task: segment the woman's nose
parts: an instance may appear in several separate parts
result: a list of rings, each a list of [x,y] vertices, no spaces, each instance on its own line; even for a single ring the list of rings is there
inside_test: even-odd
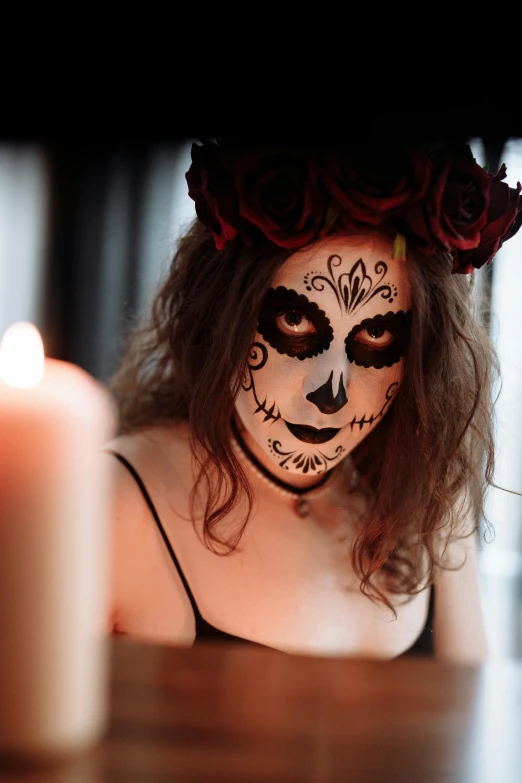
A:
[[[324,414],[333,414],[343,408],[348,401],[342,371],[339,380],[338,388],[334,393],[333,384],[333,369],[326,382],[317,389],[306,395],[306,399],[313,403]]]

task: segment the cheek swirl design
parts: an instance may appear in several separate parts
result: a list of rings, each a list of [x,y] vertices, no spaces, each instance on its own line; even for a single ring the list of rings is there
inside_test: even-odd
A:
[[[266,346],[259,342],[255,342],[250,346],[249,356],[245,376],[242,383],[242,388],[245,392],[252,391],[257,407],[253,414],[261,413],[265,415],[263,423],[271,420],[276,421],[282,417],[274,401],[270,408],[267,407],[267,398],[265,397],[264,401],[259,401],[256,391],[254,381],[253,372],[262,369],[266,364],[268,357],[268,352]]]
[[[378,277],[375,281],[369,276],[362,258],[354,264],[349,272],[343,272],[336,277],[335,269],[341,266],[342,262],[341,256],[334,254],[328,258],[327,265],[329,277],[313,272],[307,273],[304,277],[304,282],[307,290],[324,291],[326,286],[330,287],[336,297],[341,313],[347,315],[355,313],[359,308],[366,304],[377,295],[391,304],[396,297],[398,292],[395,285],[381,284],[388,271],[387,263],[380,261],[375,264],[374,271]]]
[[[362,431],[363,426],[367,424],[371,426],[372,424],[383,416],[387,407],[392,400],[396,393],[399,385],[398,382],[394,382],[387,389],[385,402],[378,414],[374,416],[373,413],[367,420],[364,413],[361,419],[357,419],[355,415],[353,419],[349,424],[349,425],[353,433],[354,426],[359,426],[359,431]]]
[[[331,463],[337,460],[345,454],[346,449],[342,445],[338,445],[333,456],[329,456],[318,450],[319,453],[308,453],[297,449],[287,452],[282,450],[280,441],[269,439],[268,442],[269,450],[279,463],[279,467],[289,471],[289,463],[303,474],[309,473],[321,474],[325,472],[329,469]]]

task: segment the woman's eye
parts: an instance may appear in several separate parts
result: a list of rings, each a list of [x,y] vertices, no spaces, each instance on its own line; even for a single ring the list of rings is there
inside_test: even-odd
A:
[[[388,330],[380,326],[370,326],[360,331],[355,335],[354,340],[362,344],[367,347],[376,349],[385,348],[392,344],[395,340],[394,335]]]
[[[308,318],[298,311],[288,310],[277,316],[276,320],[276,324],[280,331],[288,335],[306,336],[316,334],[316,329]]]

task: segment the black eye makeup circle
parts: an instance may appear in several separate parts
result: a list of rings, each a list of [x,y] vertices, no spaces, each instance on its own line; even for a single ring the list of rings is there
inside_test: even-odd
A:
[[[268,344],[279,353],[302,360],[316,356],[328,348],[333,338],[333,331],[326,315],[315,302],[311,301],[303,294],[299,294],[293,290],[280,286],[275,289],[269,289],[263,302],[261,309],[258,326],[258,331]],[[313,326],[313,331],[308,330],[301,333],[292,329],[292,319],[297,327],[302,323],[304,318]],[[282,316],[290,320],[288,332],[284,331],[277,323]]]
[[[411,324],[412,310],[407,311],[389,312],[383,315],[378,315],[364,320],[353,328],[345,340],[345,347],[349,361],[359,366],[378,369],[389,367],[398,362],[407,352],[411,330]],[[377,340],[387,331],[393,336],[392,341],[381,346],[377,343],[373,345],[357,340],[357,336],[365,330]]]

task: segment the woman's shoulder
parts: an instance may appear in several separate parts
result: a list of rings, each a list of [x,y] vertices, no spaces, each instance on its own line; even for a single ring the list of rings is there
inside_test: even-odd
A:
[[[194,462],[190,445],[190,431],[187,422],[177,422],[167,425],[146,427],[120,435],[103,445],[104,457],[112,474],[112,484],[115,497],[119,505],[124,507],[127,519],[133,508],[142,508],[144,517],[150,516],[150,503],[160,515],[168,515],[169,519],[173,510],[182,516],[189,514],[189,496],[194,485],[197,469]],[[139,494],[140,498],[139,504],[136,500]]]
[[[175,423],[171,426],[148,427],[118,436],[104,445],[102,458],[106,461],[107,470],[110,474],[111,499],[110,512],[112,547],[110,610],[107,622],[109,633],[130,633],[136,626],[141,628],[151,609],[144,606],[145,599],[152,600],[150,593],[156,583],[150,574],[158,572],[158,543],[153,518],[153,514],[170,527],[175,521],[188,512],[188,498],[191,486],[189,430],[187,425]],[[182,586],[178,585],[171,598],[182,615],[185,611]],[[114,456],[118,455],[123,459],[123,463]]]
[[[192,454],[190,446],[190,430],[187,422],[182,421],[169,424],[144,427],[119,435],[104,445],[103,451],[109,454],[117,454],[124,458],[145,481],[147,479],[155,484],[162,483],[171,488],[177,479],[188,473],[192,473]]]
[[[187,421],[176,421],[171,423],[146,426],[118,435],[104,445],[104,451],[118,453],[127,458],[134,457],[138,459],[153,459],[160,454],[164,457],[172,456],[179,457],[190,450],[190,429]]]

